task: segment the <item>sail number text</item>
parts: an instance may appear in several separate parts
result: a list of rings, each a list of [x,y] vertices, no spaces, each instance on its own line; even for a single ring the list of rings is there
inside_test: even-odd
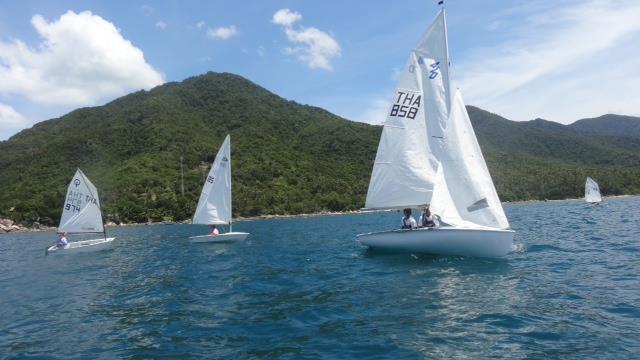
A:
[[[80,212],[81,209],[80,206],[75,206],[77,205],[67,203],[65,206],[65,210],[68,210],[74,212]]]
[[[82,207],[83,203],[88,204],[93,204],[97,205],[97,199],[92,196],[87,194],[83,194],[82,192],[78,191],[69,191],[67,198],[67,202],[65,205],[64,209],[68,211],[76,212],[80,212]]]
[[[396,101],[391,110],[389,116],[399,117],[403,117],[411,119],[415,119],[418,111],[421,104],[421,95],[414,93],[405,92],[401,91],[397,91],[397,96]]]

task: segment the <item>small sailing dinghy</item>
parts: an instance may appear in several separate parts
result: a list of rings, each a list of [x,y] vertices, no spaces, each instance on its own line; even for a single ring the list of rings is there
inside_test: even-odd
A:
[[[588,176],[585,185],[585,201],[589,203],[598,203],[602,202],[602,199],[599,187],[597,183],[591,178],[589,177]]]
[[[207,235],[195,236],[188,238],[192,242],[233,242],[245,240],[249,234],[244,232],[233,232],[232,227],[232,206],[230,137],[228,134],[215,158],[210,171],[204,184],[192,222],[194,224],[217,225],[222,225],[229,224],[229,232],[216,235]]]
[[[103,238],[88,240],[69,242],[65,247],[59,247],[54,245],[46,249],[46,253],[70,253],[91,252],[108,249],[112,247],[115,237],[107,238],[102,216],[98,193],[96,188],[80,169],[78,169],[68,187],[66,198],[59,226],[57,231],[70,234],[89,233],[103,233]]]
[[[408,63],[402,72],[392,105],[384,125],[373,169],[366,199],[365,210],[415,208],[430,205],[432,212],[440,217],[440,226],[436,228],[403,229],[374,232],[357,235],[357,241],[372,248],[432,254],[486,257],[501,257],[512,250],[514,232],[510,228],[481,151],[460,92],[452,90],[450,83],[445,12],[442,8],[436,18],[411,53]]]

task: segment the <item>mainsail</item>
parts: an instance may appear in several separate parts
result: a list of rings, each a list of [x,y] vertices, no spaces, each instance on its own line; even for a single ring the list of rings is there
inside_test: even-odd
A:
[[[230,144],[230,137],[228,134],[217,154],[203,187],[195,213],[193,217],[193,224],[206,224],[210,225],[227,224],[231,222],[231,167]]]
[[[68,188],[58,231],[72,233],[80,233],[103,232],[104,229],[97,189],[84,174],[79,168],[77,170]]]
[[[588,176],[585,185],[585,201],[593,203],[602,201],[602,199],[598,184],[591,178],[589,177]]]
[[[430,201],[438,162],[431,154],[427,146],[429,132],[427,118],[440,119],[447,111],[446,93],[442,78],[443,69],[448,69],[446,51],[446,41],[444,25],[444,14],[442,13],[424,34],[418,46],[413,50],[403,71],[393,98],[393,102],[386,119],[378,148],[367,195],[365,207],[371,209],[413,207],[425,205]],[[434,80],[441,85],[431,85]],[[432,106],[439,102],[441,106]]]
[[[445,14],[442,9],[435,20],[429,27],[412,53],[400,80],[394,99],[394,103],[385,122],[372,174],[366,201],[365,208],[390,208],[417,207],[431,202],[433,213],[438,214],[444,222],[455,226],[472,227],[476,226],[507,229],[509,225],[487,168],[461,96],[458,90],[452,98],[450,86]]]

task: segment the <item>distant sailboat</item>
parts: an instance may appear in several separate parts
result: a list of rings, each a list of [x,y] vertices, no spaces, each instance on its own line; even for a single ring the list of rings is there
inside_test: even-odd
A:
[[[588,176],[585,185],[585,201],[591,203],[598,203],[602,202],[602,199],[599,187],[597,183],[591,178],[589,177]]]
[[[115,237],[107,238],[102,216],[98,193],[96,188],[80,169],[78,169],[68,187],[66,198],[59,226],[58,231],[70,234],[85,233],[102,233],[105,237],[98,239],[70,242],[65,247],[52,246],[47,249],[47,253],[62,253],[91,252],[111,248]]]
[[[230,232],[216,235],[208,235],[194,236],[189,238],[191,242],[232,242],[244,240],[250,234],[242,232],[233,232],[232,227],[232,206],[230,137],[228,134],[215,158],[212,166],[203,187],[197,207],[192,220],[192,224],[219,225],[224,225],[229,224]]]
[[[460,92],[451,89],[450,85],[445,12],[443,8],[412,52],[400,78],[390,111],[384,124],[366,199],[365,209],[389,209],[418,208],[430,204],[432,212],[441,218],[442,227],[411,230],[391,230],[357,235],[357,241],[370,247],[424,253],[487,257],[499,257],[511,252],[514,234],[510,228],[475,135]]]

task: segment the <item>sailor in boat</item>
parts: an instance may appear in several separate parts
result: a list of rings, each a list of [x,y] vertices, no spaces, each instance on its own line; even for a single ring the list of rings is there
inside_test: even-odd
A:
[[[209,234],[210,236],[214,236],[219,235],[219,231],[216,226],[217,225],[211,225],[210,227]]]
[[[61,248],[59,249],[65,248],[68,246],[68,242],[66,237],[66,233],[64,232],[59,232],[57,233],[58,237],[56,244],[57,248]]]
[[[401,229],[413,229],[417,228],[417,223],[415,219],[412,215],[412,210],[409,208],[405,208],[403,211],[404,215],[402,219],[402,225]]]
[[[421,215],[419,221],[419,227],[426,228],[432,228],[437,227],[435,216],[434,217],[430,211],[429,206],[425,206],[427,207],[424,207]]]

